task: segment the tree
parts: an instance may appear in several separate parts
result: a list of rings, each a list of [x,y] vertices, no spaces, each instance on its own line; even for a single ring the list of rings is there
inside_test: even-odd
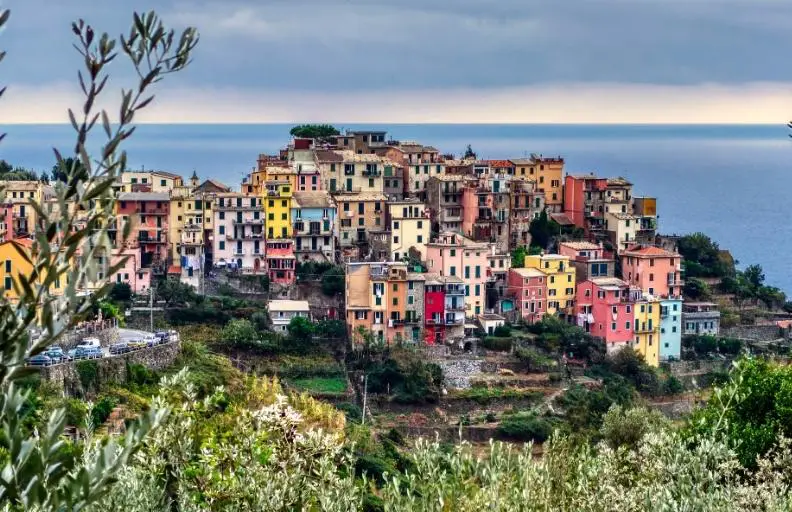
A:
[[[49,184],[50,182],[50,178],[46,171],[42,172],[38,180],[45,184]]]
[[[525,264],[526,248],[523,246],[519,246],[512,251],[511,260],[512,258],[511,265],[512,268],[523,268]]]
[[[321,285],[322,287],[322,291],[325,295],[332,296],[344,292],[345,288],[345,273],[343,268],[339,266],[336,266],[323,273],[322,277]]]
[[[782,307],[786,300],[786,295],[779,288],[768,286],[761,286],[757,291],[757,298],[765,304],[768,309],[774,309],[778,307]]]
[[[762,265],[755,264],[747,267],[742,273],[748,283],[754,290],[758,291],[759,288],[762,287],[765,281],[765,275],[761,266]]]
[[[694,300],[699,300],[708,298],[710,294],[709,288],[705,282],[697,278],[690,278],[686,280],[683,290],[685,297]]]
[[[160,281],[156,289],[156,296],[158,300],[164,300],[167,307],[176,304],[184,304],[195,301],[197,296],[194,289],[191,285],[182,282],[177,279],[165,279]]]
[[[130,32],[119,40],[97,32],[82,20],[72,24],[76,48],[85,67],[78,74],[84,100],[79,109],[68,111],[75,137],[74,153],[89,172],[81,172],[73,165],[67,168],[67,182],[54,184],[52,193],[57,204],[73,204],[78,207],[50,217],[43,214],[28,258],[33,268],[28,275],[18,274],[15,284],[21,292],[15,304],[0,296],[0,428],[3,434],[3,456],[0,462],[0,485],[5,508],[16,510],[85,510],[104,497],[127,463],[149,433],[164,421],[168,411],[155,403],[137,420],[128,425],[123,439],[112,439],[83,445],[80,450],[70,450],[63,440],[65,409],[54,409],[43,429],[34,436],[24,429],[21,420],[31,392],[20,385],[23,378],[37,371],[25,366],[25,360],[54,344],[89,311],[94,300],[100,300],[106,295],[107,286],[97,290],[91,300],[79,295],[73,285],[57,296],[48,292],[56,281],[75,283],[97,280],[96,258],[112,252],[106,228],[114,217],[115,200],[111,187],[126,166],[126,153],[121,150],[122,143],[134,133],[136,115],[152,101],[151,88],[165,76],[183,70],[188,64],[198,39],[196,30],[188,27],[180,37],[165,28],[153,12],[141,16],[135,14]],[[102,94],[108,79],[107,68],[120,52],[129,57],[140,81],[123,91],[114,126],[110,124],[108,113],[96,106],[104,103]],[[28,331],[35,326],[42,327],[41,336],[35,341],[29,338]],[[123,262],[104,267],[104,275],[110,275],[123,266]],[[10,11],[0,9],[0,27],[6,24]],[[33,200],[32,209],[44,212],[46,206]],[[92,158],[88,151],[96,146],[100,149]],[[56,150],[55,157],[60,165],[64,160]]]
[[[463,159],[473,159],[473,160],[477,159],[477,155],[473,150],[470,144],[468,144],[466,148],[465,152],[463,156]]]
[[[542,249],[543,250],[547,250],[554,236],[556,236],[560,231],[560,227],[556,222],[549,218],[546,211],[542,211],[539,217],[532,220],[529,228],[529,232],[531,236],[531,245]]]
[[[337,339],[344,339],[347,335],[346,323],[340,320],[326,319],[328,320],[321,320],[316,326],[316,333],[324,338]]]
[[[85,175],[86,171],[80,160],[74,157],[63,158],[61,162],[55,164],[51,170],[52,180],[54,181],[67,182],[68,174],[67,170],[74,167],[76,171],[79,175]]]
[[[0,160],[0,180],[5,181],[35,181],[39,179],[34,171],[18,167],[12,167],[6,160]]]
[[[626,409],[614,403],[603,417],[600,433],[604,441],[614,449],[625,447],[631,450],[635,450],[647,433],[669,428],[670,423],[660,412],[643,408],[637,408]]]
[[[310,343],[315,332],[314,324],[309,321],[306,317],[298,316],[292,318],[288,326],[288,332],[292,339],[299,345],[305,345]]]
[[[734,269],[731,267],[721,258],[719,246],[704,233],[698,232],[692,234],[686,235],[680,238],[677,244],[677,249],[683,258],[683,262],[687,277],[721,277],[734,274]]]
[[[132,296],[132,291],[131,287],[128,283],[122,282],[114,283],[108,294],[109,298],[115,301],[120,302],[127,302],[131,300]]]
[[[233,319],[223,328],[222,335],[223,342],[224,341],[235,344],[243,344],[257,341],[259,338],[258,333],[251,321],[244,319]]]
[[[333,126],[328,124],[304,124],[293,127],[290,131],[291,136],[301,138],[307,138],[322,139],[334,136],[340,135],[339,130]]]

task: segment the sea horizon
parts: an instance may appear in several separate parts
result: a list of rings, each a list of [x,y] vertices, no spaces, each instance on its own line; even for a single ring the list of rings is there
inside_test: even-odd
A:
[[[385,130],[393,139],[416,140],[435,147],[443,153],[462,154],[469,143],[480,158],[520,158],[532,153],[565,157],[565,172],[627,177],[634,185],[634,194],[658,197],[659,233],[680,234],[701,231],[711,236],[724,249],[730,250],[743,268],[756,262],[764,267],[768,283],[792,294],[792,282],[787,255],[792,251],[792,226],[788,223],[783,207],[792,188],[788,175],[792,158],[792,144],[786,124],[511,124],[472,123],[468,124],[356,123],[327,122],[343,130]],[[297,123],[235,124],[141,123],[135,133],[125,144],[130,168],[162,169],[186,176],[195,171],[202,178],[215,178],[237,189],[242,179],[255,165],[259,153],[274,153],[289,141],[289,129]],[[66,152],[73,143],[73,130],[69,124],[8,124],[0,127],[7,135],[0,146],[0,157],[13,164],[39,171],[50,169],[54,161],[52,146]],[[103,131],[97,126],[96,136]]]

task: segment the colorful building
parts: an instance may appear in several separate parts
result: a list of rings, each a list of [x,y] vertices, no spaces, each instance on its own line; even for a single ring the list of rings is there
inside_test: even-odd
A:
[[[569,257],[556,254],[529,255],[525,257],[525,267],[538,269],[547,276],[546,281],[546,291],[547,305],[546,314],[574,315],[574,307],[576,280],[576,268],[570,264]]]
[[[423,330],[425,310],[425,274],[414,272],[408,272],[407,277],[407,303],[405,309],[405,334],[406,340],[415,343],[423,341]]]
[[[214,232],[212,237],[214,266],[237,269],[243,272],[258,274],[263,274],[266,270],[264,238],[264,222],[261,201],[260,197],[246,195],[239,193],[221,193],[215,198],[214,215]]]
[[[508,285],[506,294],[513,299],[514,309],[521,320],[527,323],[534,323],[540,321],[547,309],[546,284],[547,275],[535,268],[511,268],[508,273],[507,281]]]
[[[406,308],[408,300],[408,290],[407,268],[405,264],[397,262],[385,262],[383,263],[348,263],[346,267],[346,278],[345,297],[347,326],[354,344],[361,344],[369,333],[377,340],[383,343],[392,343],[405,340]]]
[[[634,310],[634,335],[633,348],[644,357],[646,363],[652,366],[659,366],[660,356],[660,325],[661,303],[659,299],[645,294],[640,300],[635,303]]]
[[[294,187],[289,181],[267,181],[265,184],[265,194],[263,198],[265,218],[264,231],[267,239],[288,239],[292,238],[292,230],[291,207]]]
[[[0,243],[0,279],[2,283],[2,291],[3,297],[13,304],[19,301],[19,291],[22,291],[20,276],[24,276],[29,279],[33,272],[33,265],[29,260],[35,260],[36,255],[33,253],[34,243],[31,238],[21,238]],[[61,279],[56,279],[49,288],[48,293],[52,296],[61,296],[68,284],[68,273]],[[34,288],[43,286],[47,277],[42,275],[36,280],[30,283]],[[21,255],[25,254],[27,258]]]
[[[678,254],[653,246],[634,247],[622,252],[621,256],[622,270],[622,277],[631,285],[638,286],[647,294],[659,297],[679,297],[682,293],[683,282],[681,278],[681,267],[682,257]]]
[[[615,277],[615,260],[606,256],[604,248],[601,243],[597,244],[585,241],[576,241],[572,242],[559,242],[559,254],[569,257],[572,264],[576,269],[576,280],[583,281],[598,277]]]
[[[425,291],[424,332],[424,339],[427,344],[454,343],[460,343],[464,341],[465,306],[465,290],[462,279],[456,276],[444,276],[434,273],[427,273],[425,277],[424,287]]]
[[[120,191],[127,192],[143,192],[168,193],[175,188],[184,185],[182,177],[176,174],[164,171],[125,171],[121,173],[119,179],[121,183],[121,187]]]
[[[5,240],[12,240],[34,234],[39,220],[35,209],[30,205],[34,201],[42,206],[55,194],[50,186],[37,181],[7,181],[2,183],[5,196],[2,202],[3,214],[0,225],[0,239]]]
[[[592,335],[604,341],[608,352],[612,352],[632,344],[634,337],[635,304],[640,298],[640,291],[636,289],[630,289],[629,285],[622,280],[612,277],[593,277],[588,280],[580,282],[577,286],[576,295],[576,324]]]
[[[271,283],[282,285],[292,285],[296,280],[296,259],[294,249],[294,241],[291,239],[282,239],[274,238],[265,240],[266,252],[266,262],[269,279]]]
[[[483,313],[485,308],[487,259],[490,249],[489,244],[475,242],[459,234],[448,232],[441,232],[435,241],[428,243],[426,259],[428,272],[437,273],[442,277],[460,277],[464,284],[466,311],[466,316],[473,318]]]
[[[680,360],[681,356],[681,347],[683,308],[682,298],[667,298],[660,301],[661,314],[660,315],[660,361]]]
[[[682,318],[684,335],[711,335],[716,336],[719,334],[720,320],[721,315],[717,304],[708,302],[686,302],[683,306],[683,311]]]
[[[537,191],[544,193],[547,209],[552,212],[558,213],[564,210],[563,172],[564,162],[563,158],[549,158],[533,155],[529,158],[511,160],[514,166],[514,179],[533,181],[537,184]]]
[[[511,249],[521,246],[529,246],[531,241],[530,230],[531,222],[539,217],[546,207],[544,192],[539,192],[535,182],[526,180],[513,179],[509,185],[510,208],[509,231],[509,245]]]
[[[445,231],[463,234],[463,191],[469,178],[464,176],[439,174],[429,177],[425,182],[426,204],[428,208],[432,222],[436,224],[441,232]]]
[[[338,244],[341,250],[356,247],[365,249],[369,244],[368,235],[370,231],[382,230],[385,226],[385,212],[387,197],[380,193],[344,193],[334,195],[338,210]]]
[[[327,191],[298,191],[293,194],[291,216],[293,223],[293,237],[295,241],[295,255],[298,261],[335,262],[336,208],[332,198]]]
[[[390,259],[397,261],[408,256],[413,250],[418,256],[422,261],[426,255],[426,244],[430,238],[430,222],[424,204],[416,199],[387,202],[390,222]]]
[[[170,198],[168,192],[127,192],[117,194],[116,215],[121,221],[121,227],[128,222],[131,226],[131,239],[127,241],[126,247],[136,248],[139,252],[141,268],[150,268],[154,275],[164,275],[172,261],[169,249]]]

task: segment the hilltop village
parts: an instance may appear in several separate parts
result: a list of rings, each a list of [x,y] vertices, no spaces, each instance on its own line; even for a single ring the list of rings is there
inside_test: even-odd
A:
[[[719,314],[714,304],[684,302],[682,262],[673,237],[658,237],[657,198],[633,195],[633,185],[627,178],[568,173],[563,158],[534,155],[526,158],[481,160],[469,149],[460,159],[418,142],[391,140],[385,131],[354,131],[325,137],[294,137],[277,155],[262,154],[236,191],[221,182],[150,170],[124,171],[115,183],[117,228],[130,223],[134,236],[116,246],[104,265],[126,260],[121,270],[81,286],[90,291],[106,281],[128,284],[133,294],[147,295],[160,279],[178,280],[203,294],[218,272],[264,277],[280,311],[272,317],[284,332],[289,318],[300,314],[344,319],[353,347],[366,343],[443,345],[469,351],[480,335],[491,335],[504,324],[534,324],[549,314],[579,327],[605,343],[608,353],[630,346],[652,364],[679,359],[683,334],[719,334]],[[18,253],[29,249],[37,212],[26,203],[31,199],[45,204],[53,215],[59,210],[48,198],[49,185],[38,181],[8,181],[6,185],[0,253],[6,295],[15,293],[10,280],[26,268]],[[329,307],[293,299],[300,268],[312,263],[344,266],[344,301]]]

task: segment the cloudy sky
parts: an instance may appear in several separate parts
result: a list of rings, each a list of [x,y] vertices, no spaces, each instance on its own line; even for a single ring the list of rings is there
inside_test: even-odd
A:
[[[97,28],[117,35],[129,26],[132,10],[155,9],[171,27],[197,26],[202,37],[191,68],[165,82],[145,120],[152,122],[285,122],[315,120],[354,122],[745,122],[783,123],[792,113],[792,0],[209,0],[0,0],[13,14],[0,39],[0,47],[9,53],[0,66],[0,81],[9,87],[0,107],[0,123],[65,122],[64,106],[78,104],[76,70],[81,61],[71,45],[70,21],[81,16]],[[113,68],[113,86],[118,89],[134,77],[121,58]]]

